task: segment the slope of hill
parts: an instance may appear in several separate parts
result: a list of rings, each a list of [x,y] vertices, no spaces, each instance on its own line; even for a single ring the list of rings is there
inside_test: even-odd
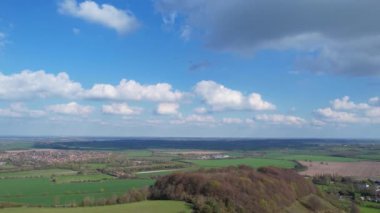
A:
[[[317,190],[312,183],[306,180],[295,172],[291,170],[268,167],[257,170],[244,166],[217,169],[201,170],[196,172],[172,174],[161,178],[156,183],[151,189],[153,198],[158,199],[162,199],[181,200],[193,203],[196,212],[237,212],[241,213],[248,212],[268,213],[273,212],[293,212],[297,211],[304,212],[338,212],[340,211],[317,195]]]

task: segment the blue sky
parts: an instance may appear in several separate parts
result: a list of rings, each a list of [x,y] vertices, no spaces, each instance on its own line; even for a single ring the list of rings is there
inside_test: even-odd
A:
[[[305,3],[299,0],[286,3],[275,0],[240,0],[228,2],[193,0],[156,0],[152,1],[124,0],[60,0],[46,1],[2,0],[0,7],[0,135],[64,135],[101,136],[182,136],[237,137],[309,137],[376,138],[380,136],[380,68],[380,27],[373,21],[380,13],[379,1],[365,0],[359,4],[355,1],[324,0]]]

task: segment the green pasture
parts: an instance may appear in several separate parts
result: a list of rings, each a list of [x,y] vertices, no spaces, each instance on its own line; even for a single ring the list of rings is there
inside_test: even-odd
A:
[[[46,169],[42,170],[36,170],[26,171],[14,172],[10,172],[0,173],[0,179],[5,178],[21,178],[40,177],[49,177],[53,175],[72,175],[77,173],[76,171],[63,169]]]
[[[133,188],[139,188],[151,185],[155,182],[150,179],[109,180],[98,182],[65,183],[56,184],[51,182],[49,178],[29,178],[27,179],[4,179],[0,180],[0,202],[11,202],[27,204],[49,206],[55,204],[66,204],[74,201],[78,203],[82,201],[84,197],[88,197],[96,199],[109,197],[113,195],[121,195]]]
[[[294,162],[286,160],[271,159],[259,158],[242,158],[240,159],[228,159],[206,160],[189,160],[188,162],[195,164],[197,166],[204,168],[213,168],[231,166],[245,165],[257,168],[260,167],[271,166],[283,168],[294,168],[295,164]]]
[[[59,176],[55,177],[55,182],[58,183],[68,183],[85,182],[91,182],[104,181],[110,179],[114,179],[114,177],[104,174],[91,174],[87,175],[67,175]]]
[[[134,212],[143,213],[190,213],[191,209],[189,205],[183,202],[177,201],[141,201],[143,202],[129,203],[131,204],[115,205],[108,206],[90,207],[66,208],[11,208],[0,210],[1,213],[102,213],[106,212],[119,213],[136,213]]]
[[[365,207],[360,207],[360,212],[363,213],[380,213],[380,209],[371,208]]]
[[[151,157],[152,155],[152,151],[148,150],[128,150],[123,152],[126,153],[127,157]]]
[[[275,152],[269,152],[263,157],[272,159],[289,160],[309,161],[330,162],[355,162],[360,161],[360,159],[343,157],[339,157],[323,155],[315,155],[295,154],[285,153]]]

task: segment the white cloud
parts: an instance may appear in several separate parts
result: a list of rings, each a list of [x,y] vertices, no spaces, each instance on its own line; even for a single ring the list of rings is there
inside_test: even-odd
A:
[[[207,109],[204,107],[198,107],[194,109],[194,112],[198,114],[203,114],[207,113]]]
[[[316,113],[321,119],[326,120],[331,122],[350,123],[355,123],[360,121],[361,119],[357,117],[354,113],[337,111],[334,110],[329,107],[325,108],[319,109],[316,111]]]
[[[321,127],[326,125],[326,122],[316,119],[312,119],[314,120],[311,120],[310,124],[313,126],[317,127]]]
[[[36,98],[57,98],[80,99],[90,99],[113,100],[121,101],[132,100],[141,100],[163,102],[174,102],[179,100],[185,95],[179,91],[173,89],[171,85],[167,83],[159,83],[151,85],[144,85],[132,80],[121,80],[120,84],[115,86],[108,84],[96,84],[89,90],[82,88],[81,84],[71,80],[67,73],[63,72],[56,75],[42,71],[32,71],[26,70],[16,74],[7,75],[0,73],[0,100],[22,100]]]
[[[341,110],[361,110],[370,108],[370,106],[366,103],[361,103],[357,104],[351,101],[350,100],[349,96],[344,96],[343,98],[339,99],[335,99],[335,100],[331,102],[331,104],[334,109]]]
[[[274,110],[276,107],[272,104],[263,100],[260,94],[256,93],[252,93],[248,98],[248,102],[251,109],[256,110]]]
[[[93,112],[93,108],[94,107],[81,105],[75,102],[71,102],[67,104],[63,104],[51,105],[46,107],[47,110],[55,113],[69,115],[78,115],[85,116]]]
[[[98,99],[121,100],[138,100],[161,101],[176,101],[180,100],[183,96],[181,92],[173,90],[171,85],[166,83],[160,83],[153,85],[142,85],[136,81],[123,79],[119,85],[115,86],[108,84],[96,84],[89,90],[83,95],[87,98]]]
[[[179,104],[175,103],[161,103],[159,104],[158,105],[156,111],[157,114],[164,115],[177,115],[179,114],[178,110],[179,108]]]
[[[20,118],[21,117],[40,117],[46,115],[46,112],[45,112],[41,110],[35,110],[27,108],[23,103],[14,103],[10,105],[9,108],[0,108],[0,116],[3,117],[16,117]]]
[[[188,123],[203,124],[212,124],[217,122],[215,118],[213,116],[209,115],[202,115],[192,114],[186,117],[175,120],[173,120],[169,123],[176,124],[184,124]]]
[[[59,5],[59,11],[63,14],[69,15],[75,17],[94,23],[100,24],[104,26],[115,30],[120,33],[128,33],[133,31],[139,26],[138,22],[136,18],[130,11],[126,10],[122,10],[115,7],[109,4],[102,4],[100,5],[95,2],[91,0],[87,0],[79,3],[75,0],[63,0]]]
[[[366,115],[369,117],[376,118],[380,118],[380,107],[374,107],[372,108],[367,111],[366,110]]]
[[[369,103],[375,105],[379,104],[380,102],[380,98],[378,97],[373,97],[369,99]]]
[[[38,71],[34,72],[27,70],[20,73],[9,75],[5,75],[0,72],[0,99],[5,100],[15,100],[35,98],[61,97],[70,98],[74,97],[83,90],[80,84],[72,81],[66,73],[60,73],[56,75],[52,74],[45,73],[44,71]]]
[[[303,118],[295,116],[286,115],[278,114],[261,114],[256,116],[255,115],[255,120],[269,123],[276,124],[295,125],[301,125],[306,123],[306,122]]]
[[[131,107],[126,103],[112,103],[114,104],[107,105],[103,105],[102,108],[102,112],[106,114],[123,115],[133,115],[140,114],[142,110],[141,108]]]
[[[222,121],[223,123],[228,124],[239,124],[243,123],[243,120],[239,118],[223,118]]]
[[[272,110],[276,107],[272,104],[263,100],[260,94],[254,93],[251,94],[247,97],[243,95],[240,91],[229,89],[224,86],[213,81],[202,81],[197,83],[194,89],[195,93],[201,97],[205,102],[208,105],[215,111],[228,110],[226,109],[239,110],[249,109],[252,110]]]
[[[379,99],[376,97],[370,98],[367,103],[356,103],[350,100],[349,96],[345,96],[340,99],[336,99],[330,102],[331,107],[321,108],[316,110],[315,113],[319,120],[326,123],[380,123],[380,108],[377,104]]]

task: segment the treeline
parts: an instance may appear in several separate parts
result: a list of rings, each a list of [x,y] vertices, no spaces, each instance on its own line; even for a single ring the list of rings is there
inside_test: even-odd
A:
[[[208,170],[201,170],[196,172],[186,173],[179,173],[161,177],[151,189],[151,199],[161,199],[180,200],[189,202],[193,204],[195,212],[208,213],[221,213],[225,212],[232,213],[259,212],[257,213],[282,212],[284,208],[290,205],[299,199],[317,191],[313,184],[305,179],[294,171],[269,167],[256,170],[246,166],[241,166],[237,167],[232,167]]]

